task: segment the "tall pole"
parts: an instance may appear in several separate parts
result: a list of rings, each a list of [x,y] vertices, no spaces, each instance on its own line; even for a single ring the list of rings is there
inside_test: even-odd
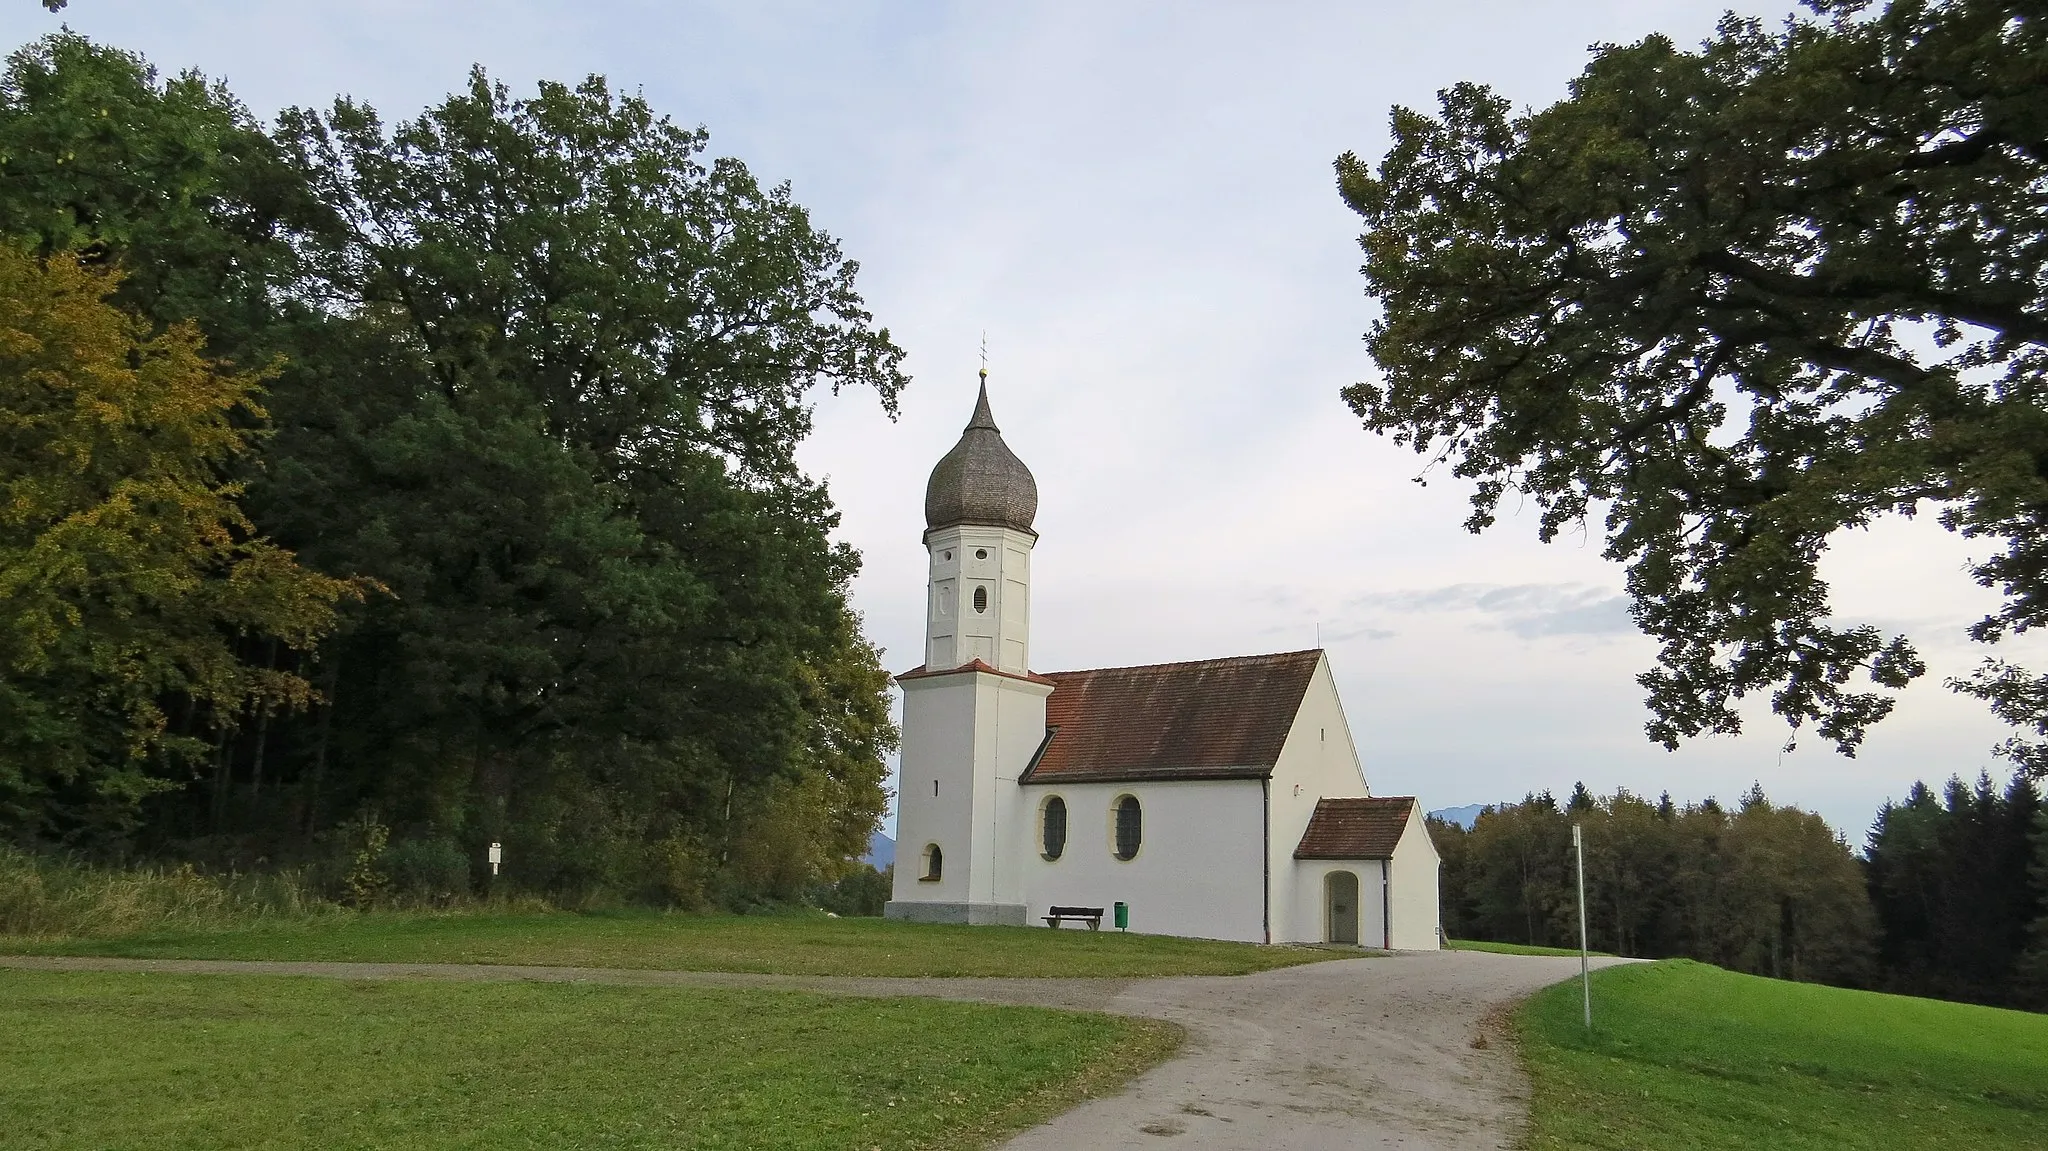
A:
[[[1582,825],[1575,823],[1572,828],[1577,870],[1577,886],[1581,959],[1582,992],[1584,1024],[1587,1031],[1591,1030],[1590,980],[1585,891],[1584,860]]]

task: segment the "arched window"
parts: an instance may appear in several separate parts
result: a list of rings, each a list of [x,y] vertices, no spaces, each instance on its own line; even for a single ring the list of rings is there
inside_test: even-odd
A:
[[[974,610],[978,613],[982,613],[987,610],[988,602],[988,593],[985,586],[977,586],[974,591],[972,601]]]
[[[1041,838],[1043,858],[1052,862],[1062,856],[1067,836],[1067,808],[1062,797],[1052,796],[1046,799],[1041,809]]]
[[[1138,799],[1131,795],[1124,795],[1114,803],[1114,855],[1120,860],[1130,861],[1139,852],[1143,838],[1142,811]]]
[[[921,881],[935,882],[942,878],[943,857],[940,847],[934,843],[926,846],[922,856]]]

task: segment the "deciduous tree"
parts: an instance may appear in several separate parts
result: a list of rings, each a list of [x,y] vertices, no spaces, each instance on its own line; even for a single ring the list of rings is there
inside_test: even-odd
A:
[[[1810,723],[1847,755],[1924,666],[1906,637],[1835,621],[1817,565],[1832,536],[1885,515],[1937,509],[1945,525],[2000,549],[1973,570],[2006,600],[1973,634],[1986,642],[2048,621],[2048,23],[2037,5],[1995,0],[1812,0],[1813,13],[1777,29],[1731,15],[1697,51],[1658,37],[1601,48],[1562,102],[1520,115],[1483,85],[1459,84],[1443,92],[1437,115],[1395,108],[1392,147],[1376,168],[1348,153],[1336,164],[1343,199],[1364,218],[1365,278],[1385,310],[1368,337],[1382,374],[1344,393],[1365,424],[1477,483],[1467,527],[1484,530],[1509,492],[1531,499],[1545,540],[1591,516],[1604,520],[1607,557],[1625,563],[1636,622],[1660,642],[1659,666],[1646,673],[1651,738],[1669,747],[1700,733],[1739,730],[1738,699],[1761,691],[1795,728]],[[2031,674],[1993,667],[1963,687],[1989,697],[2008,719],[2048,731],[2048,686]]]
[[[256,533],[223,471],[255,445],[251,426],[263,418],[256,376],[228,371],[204,357],[198,332],[189,323],[153,333],[150,324],[109,304],[118,279],[61,254],[44,261],[17,247],[0,245],[0,815],[17,834],[108,835],[130,831],[144,797],[180,786],[211,750],[202,739],[168,730],[166,704],[199,710],[216,730],[254,709],[304,706],[312,693],[304,679],[242,658],[252,637],[307,650],[333,625],[336,602],[352,593],[351,585],[302,569],[291,554]]]

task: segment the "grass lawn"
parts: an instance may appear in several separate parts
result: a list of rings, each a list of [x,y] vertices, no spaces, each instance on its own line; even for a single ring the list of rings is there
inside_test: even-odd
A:
[[[1520,1010],[1516,1022],[1534,1085],[1531,1148],[1661,1149],[1885,1149],[1937,1147],[1944,1151],[2048,1147],[2048,1016],[1756,978],[1685,960],[1613,968],[1593,974],[1595,1037],[1583,1035],[1577,981],[1543,991]]]
[[[310,978],[0,971],[0,1143],[11,1149],[322,1147],[326,1148],[976,1148],[1114,1086],[1172,1051],[1180,1037],[1171,1025],[1099,1015],[909,999],[857,999],[800,994],[520,983],[352,982]]]
[[[247,927],[85,939],[30,940],[0,936],[0,953],[97,955],[152,958],[482,963],[618,967],[821,975],[893,976],[1120,977],[1241,974],[1347,955],[1317,948],[1240,944],[1099,931],[924,925],[876,919],[759,916],[747,917],[643,913],[595,915],[560,913],[503,915],[370,913],[303,920],[262,920]]]
[[[1580,953],[1577,949],[1557,948],[1544,946],[1464,940],[1446,940],[1447,949],[1487,952],[1516,955],[1559,956],[1577,957]],[[1609,953],[1590,951],[1591,956],[1605,956]]]

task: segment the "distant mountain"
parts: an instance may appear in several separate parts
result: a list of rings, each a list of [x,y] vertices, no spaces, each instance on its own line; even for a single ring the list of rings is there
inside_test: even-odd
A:
[[[885,869],[893,864],[895,853],[895,841],[878,830],[871,835],[868,851],[860,860],[878,869]]]
[[[1472,804],[1460,807],[1441,809],[1428,812],[1429,816],[1445,822],[1455,824],[1467,830],[1471,829],[1479,815],[1487,805],[1481,804]]]

